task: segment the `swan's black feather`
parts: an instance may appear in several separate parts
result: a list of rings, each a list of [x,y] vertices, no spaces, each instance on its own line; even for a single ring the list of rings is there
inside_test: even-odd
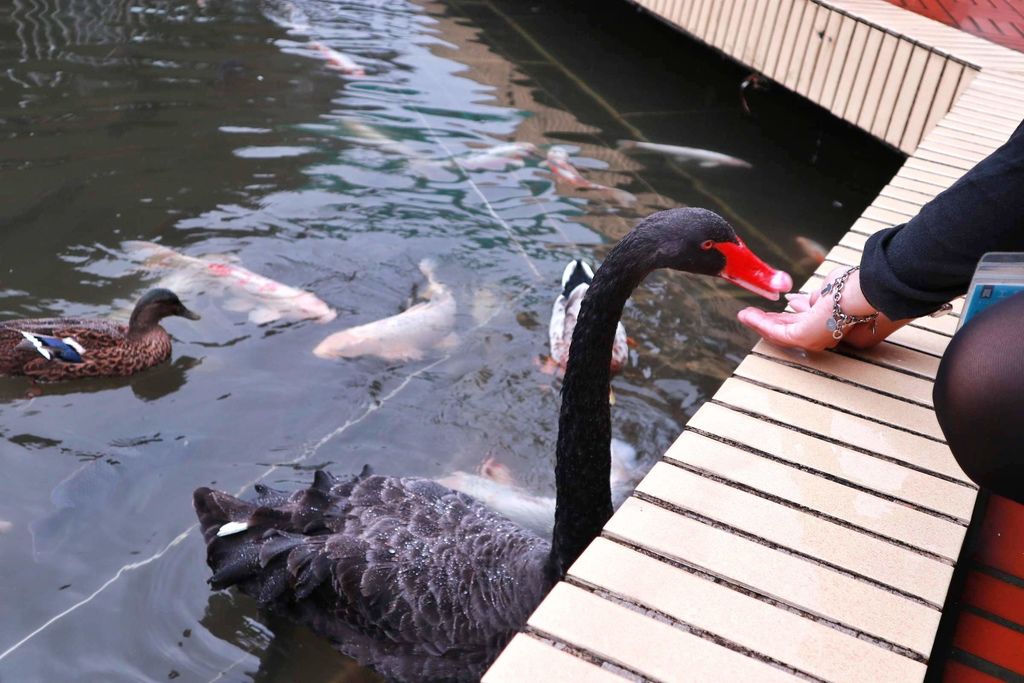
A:
[[[208,547],[208,562],[214,571],[211,583],[216,589],[235,585],[267,607],[302,621],[329,638],[341,650],[397,680],[477,680],[485,666],[520,627],[551,584],[545,573],[550,544],[472,500],[431,480],[364,475],[342,479],[318,471],[312,485],[283,499],[263,487],[256,502],[248,503],[202,487],[195,492],[195,505]],[[218,538],[217,531],[230,520],[247,522],[246,530]]]

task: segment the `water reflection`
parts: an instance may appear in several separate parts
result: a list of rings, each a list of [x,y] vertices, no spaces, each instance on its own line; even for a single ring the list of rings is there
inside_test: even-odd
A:
[[[167,324],[175,340],[173,362],[133,378],[33,387],[21,380],[0,380],[0,518],[13,524],[0,538],[0,603],[19,606],[0,621],[0,678],[15,680],[371,680],[301,628],[264,620],[245,597],[210,594],[189,495],[200,484],[247,491],[255,480],[293,489],[318,465],[343,474],[370,464],[381,473],[441,477],[497,456],[532,493],[551,496],[558,381],[536,367],[546,348],[546,324],[564,263],[574,255],[599,260],[639,216],[670,205],[703,205],[727,215],[755,250],[799,277],[809,272],[792,242],[797,233],[829,245],[854,218],[897,161],[835,123],[769,99],[751,103],[759,118],[746,118],[736,88],[746,74],[622,8],[505,2],[334,2],[17,0],[0,11],[0,316],[100,315],[126,310],[161,275],[140,270],[123,242],[154,239],[189,256],[232,254],[251,271],[316,294],[340,314],[327,326],[308,321],[257,324],[200,286],[186,304],[204,317],[196,324]],[[638,345],[616,385],[615,435],[636,446],[648,466],[674,440],[682,424],[730,372],[753,340],[732,318],[748,296],[716,282],[673,274],[654,276],[627,307],[625,323]],[[327,361],[311,352],[331,332],[397,314],[415,300],[421,259],[431,257],[454,299],[459,346],[405,362],[366,357]],[[721,151],[749,162],[753,168],[713,168],[623,154],[618,140],[645,140]],[[556,180],[545,159],[558,146],[585,180],[637,197],[632,205]],[[502,166],[470,161],[483,150],[513,141],[535,144],[538,154]],[[313,42],[347,54],[366,70],[362,77],[339,74]]]

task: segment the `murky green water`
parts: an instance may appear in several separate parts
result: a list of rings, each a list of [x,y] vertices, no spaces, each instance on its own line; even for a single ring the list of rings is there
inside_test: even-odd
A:
[[[725,214],[754,249],[800,281],[813,269],[793,243],[798,234],[830,245],[894,170],[898,157],[779,93],[753,93],[745,115],[737,87],[746,73],[615,2],[605,12],[557,2],[255,2],[248,0],[13,0],[0,7],[0,318],[123,311],[162,274],[144,270],[122,247],[125,240],[157,240],[191,255],[231,254],[254,272],[315,292],[340,313],[330,324],[280,320],[257,326],[220,291],[188,286],[181,296],[204,319],[166,321],[176,343],[172,362],[133,378],[41,386],[0,378],[0,520],[12,524],[0,538],[0,681],[360,681],[374,678],[298,627],[266,620],[244,596],[212,593],[189,496],[198,484],[238,491],[259,480],[287,488],[309,480],[314,467],[352,473],[367,463],[380,472],[441,477],[494,456],[534,492],[551,495],[558,380],[538,370],[547,342],[547,320],[563,266],[571,256],[600,257],[638,218],[659,208],[699,204]],[[637,448],[646,467],[655,461],[754,341],[733,315],[753,297],[720,282],[672,273],[653,276],[626,309],[624,323],[637,344],[630,366],[615,382],[614,433]],[[420,361],[322,360],[310,352],[330,332],[402,311],[424,285],[416,264],[426,256],[437,260],[437,276],[456,296],[458,347],[428,351]],[[461,172],[451,160],[512,139],[566,147],[586,178],[620,192],[582,191],[557,183],[536,158],[517,168]],[[708,167],[616,152],[618,139],[641,139],[720,151],[744,159],[752,168]],[[328,68],[314,41],[353,56],[368,75],[350,79]]]

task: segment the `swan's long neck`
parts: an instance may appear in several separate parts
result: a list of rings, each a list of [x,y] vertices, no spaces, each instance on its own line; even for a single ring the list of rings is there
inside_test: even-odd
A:
[[[625,304],[633,290],[655,267],[656,246],[635,231],[628,235],[615,247],[596,274],[584,299],[573,336],[563,385],[556,456],[556,510],[550,564],[555,579],[561,578],[572,563],[598,534],[612,513],[611,493],[609,484],[611,430],[609,401],[610,367],[615,331]]]

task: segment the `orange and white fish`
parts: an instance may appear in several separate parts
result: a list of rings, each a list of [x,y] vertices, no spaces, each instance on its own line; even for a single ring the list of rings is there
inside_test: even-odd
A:
[[[446,476],[436,479],[439,483],[472,496],[496,512],[544,537],[550,537],[553,528],[555,509],[555,497],[532,493],[520,484],[507,466],[490,456],[481,465],[475,473],[458,470]],[[613,507],[618,508],[631,493],[645,473],[640,468],[635,447],[614,437],[611,441],[611,470],[610,479]]]
[[[634,195],[624,190],[599,184],[586,179],[569,161],[569,152],[562,146],[553,146],[548,150],[545,162],[541,162],[550,169],[556,181],[569,185],[577,189],[597,192],[621,204],[628,205],[636,204],[637,199]]]
[[[308,44],[311,48],[317,50],[325,60],[328,68],[338,71],[346,75],[362,77],[366,75],[365,69],[346,54],[337,51],[319,42],[314,41]]]
[[[797,236],[793,239],[805,257],[801,260],[805,263],[809,263],[816,267],[825,261],[827,254],[827,250],[819,243],[809,238],[802,236]]]
[[[186,291],[197,286],[204,287],[211,284],[219,284],[238,297],[229,303],[229,308],[249,311],[249,320],[258,324],[275,321],[282,318],[295,320],[314,319],[320,322],[329,322],[337,316],[336,312],[314,294],[267,278],[238,265],[209,257],[195,257],[186,255],[159,244],[139,241],[128,241],[124,246],[129,252],[145,259],[144,263],[147,268],[174,271],[174,284],[180,289]]]
[[[418,266],[429,283],[424,292],[427,301],[415,304],[399,314],[337,332],[327,337],[314,350],[314,354],[323,358],[350,358],[369,355],[392,361],[420,360],[428,350],[450,348],[457,344],[457,338],[453,331],[457,308],[455,299],[448,288],[436,280],[434,273],[435,265],[430,259],[424,259]]]

